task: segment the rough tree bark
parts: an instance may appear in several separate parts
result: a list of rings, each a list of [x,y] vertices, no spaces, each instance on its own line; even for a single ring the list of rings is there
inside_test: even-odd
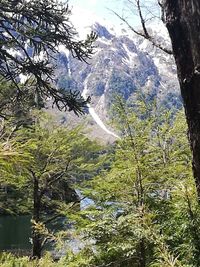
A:
[[[200,201],[200,0],[163,0],[163,6],[165,17],[165,21],[172,43],[173,53],[175,58],[180,86],[188,125],[189,139],[193,156],[193,171],[197,189],[198,197]]]
[[[158,3],[162,10],[161,17],[167,28],[171,39],[173,52],[159,43],[150,34],[146,25],[147,20],[143,14],[141,2],[145,4],[145,0],[135,0],[129,2],[134,3],[140,19],[142,28],[142,32],[137,30],[129,24],[128,20],[117,13],[113,11],[115,15],[127,25],[130,29],[132,31],[150,41],[154,46],[159,48],[169,54],[173,54],[175,58],[182,97],[185,110],[186,118],[188,125],[188,134],[193,157],[193,172],[196,185],[199,202],[200,202],[200,0],[158,0]]]

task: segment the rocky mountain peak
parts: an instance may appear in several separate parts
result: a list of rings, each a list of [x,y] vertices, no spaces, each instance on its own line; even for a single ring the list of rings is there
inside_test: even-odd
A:
[[[169,56],[159,49],[154,47],[148,40],[134,34],[130,31],[123,31],[116,33],[111,29],[97,22],[91,28],[99,35],[96,45],[96,52],[88,64],[78,61],[68,54],[58,56],[58,85],[66,88],[66,90],[79,90],[92,97],[92,101],[91,106],[102,121],[106,122],[109,118],[109,111],[114,99],[114,95],[119,95],[130,103],[134,101],[135,92],[139,90],[150,97],[156,97],[159,105],[165,105],[169,107],[179,107],[182,105],[179,90],[178,80],[177,82],[175,64],[172,56]],[[154,40],[164,44],[170,45],[166,33],[162,35],[161,26],[158,32],[155,26],[151,31],[154,33]],[[93,126],[96,124],[93,121]]]
[[[92,31],[93,31],[97,33],[99,38],[103,38],[104,36],[104,38],[109,40],[113,38],[115,36],[113,35],[112,35],[106,27],[97,22],[91,27]]]

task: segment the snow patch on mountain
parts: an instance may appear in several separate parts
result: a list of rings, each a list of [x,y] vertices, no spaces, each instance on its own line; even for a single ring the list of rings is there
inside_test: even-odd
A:
[[[157,100],[160,105],[174,106],[181,107],[181,101],[178,82],[176,76],[176,69],[173,57],[164,53],[164,52],[153,46],[150,42],[128,30],[115,31],[109,26],[99,22],[86,29],[95,29],[99,35],[95,45],[95,52],[88,64],[79,61],[75,59],[63,48],[59,48],[61,53],[65,54],[66,59],[60,56],[60,66],[59,79],[68,86],[72,84],[74,89],[82,92],[82,96],[86,99],[89,94],[92,98],[92,104],[88,106],[89,112],[101,129],[113,136],[117,137],[117,135],[108,129],[106,125],[109,115],[108,111],[112,105],[113,101],[115,95],[119,95],[129,102],[134,100],[134,93],[139,90],[150,97],[156,96]],[[150,33],[154,35],[154,40],[170,48],[170,44],[169,39],[165,39],[169,35],[161,29],[164,27],[158,25],[153,28],[149,28]],[[65,77],[65,75],[70,76],[70,79]]]
[[[106,126],[97,114],[94,109],[95,108],[92,108],[90,104],[87,104],[89,111],[90,114],[96,123],[107,133],[119,139],[120,137],[116,134],[108,129]],[[82,93],[83,98],[86,99],[87,99],[88,87],[88,83],[89,75],[85,80],[84,85],[84,89]]]

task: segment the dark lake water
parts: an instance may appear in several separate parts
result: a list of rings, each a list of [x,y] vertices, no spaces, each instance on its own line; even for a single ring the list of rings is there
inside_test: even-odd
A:
[[[31,248],[30,238],[31,236],[31,222],[30,224],[31,216],[29,215],[27,216],[0,216],[0,251],[5,250],[10,250],[8,251],[17,250],[30,250]],[[69,227],[66,217],[62,219],[60,219],[49,225],[50,230],[63,230]],[[80,209],[83,209],[82,210],[86,208],[92,204],[93,205],[94,203],[91,199],[87,198],[83,198],[85,199],[80,202]],[[72,248],[74,248],[78,246],[77,244],[77,240],[72,240]]]
[[[30,239],[31,235],[31,226],[30,222],[31,216],[16,216],[18,217],[12,216],[1,216],[0,219],[0,250],[16,250],[20,249],[21,250],[26,249],[30,249],[31,247]]]

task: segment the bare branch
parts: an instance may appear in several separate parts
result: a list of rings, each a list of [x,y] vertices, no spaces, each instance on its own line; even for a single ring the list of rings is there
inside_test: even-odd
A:
[[[142,27],[142,32],[141,32],[137,30],[129,23],[127,19],[126,19],[122,16],[118,14],[118,13],[114,11],[109,9],[109,10],[117,16],[120,20],[126,24],[131,31],[140,36],[146,39],[150,42],[152,43],[152,45],[158,48],[168,54],[171,55],[173,54],[172,50],[167,48],[168,47],[163,47],[163,45],[154,40],[153,36],[150,35],[148,30],[146,26],[146,22],[143,16],[141,7],[140,2],[140,0],[136,0],[137,8],[138,13]]]
[[[138,12],[140,19],[144,34],[146,39],[149,39],[150,37],[149,33],[148,32],[146,27],[144,18],[143,17],[140,4],[140,0],[136,0],[136,1]]]
[[[158,5],[160,6],[161,12],[161,19],[163,22],[164,24],[165,22],[164,10],[164,6],[162,0],[158,0]]]

